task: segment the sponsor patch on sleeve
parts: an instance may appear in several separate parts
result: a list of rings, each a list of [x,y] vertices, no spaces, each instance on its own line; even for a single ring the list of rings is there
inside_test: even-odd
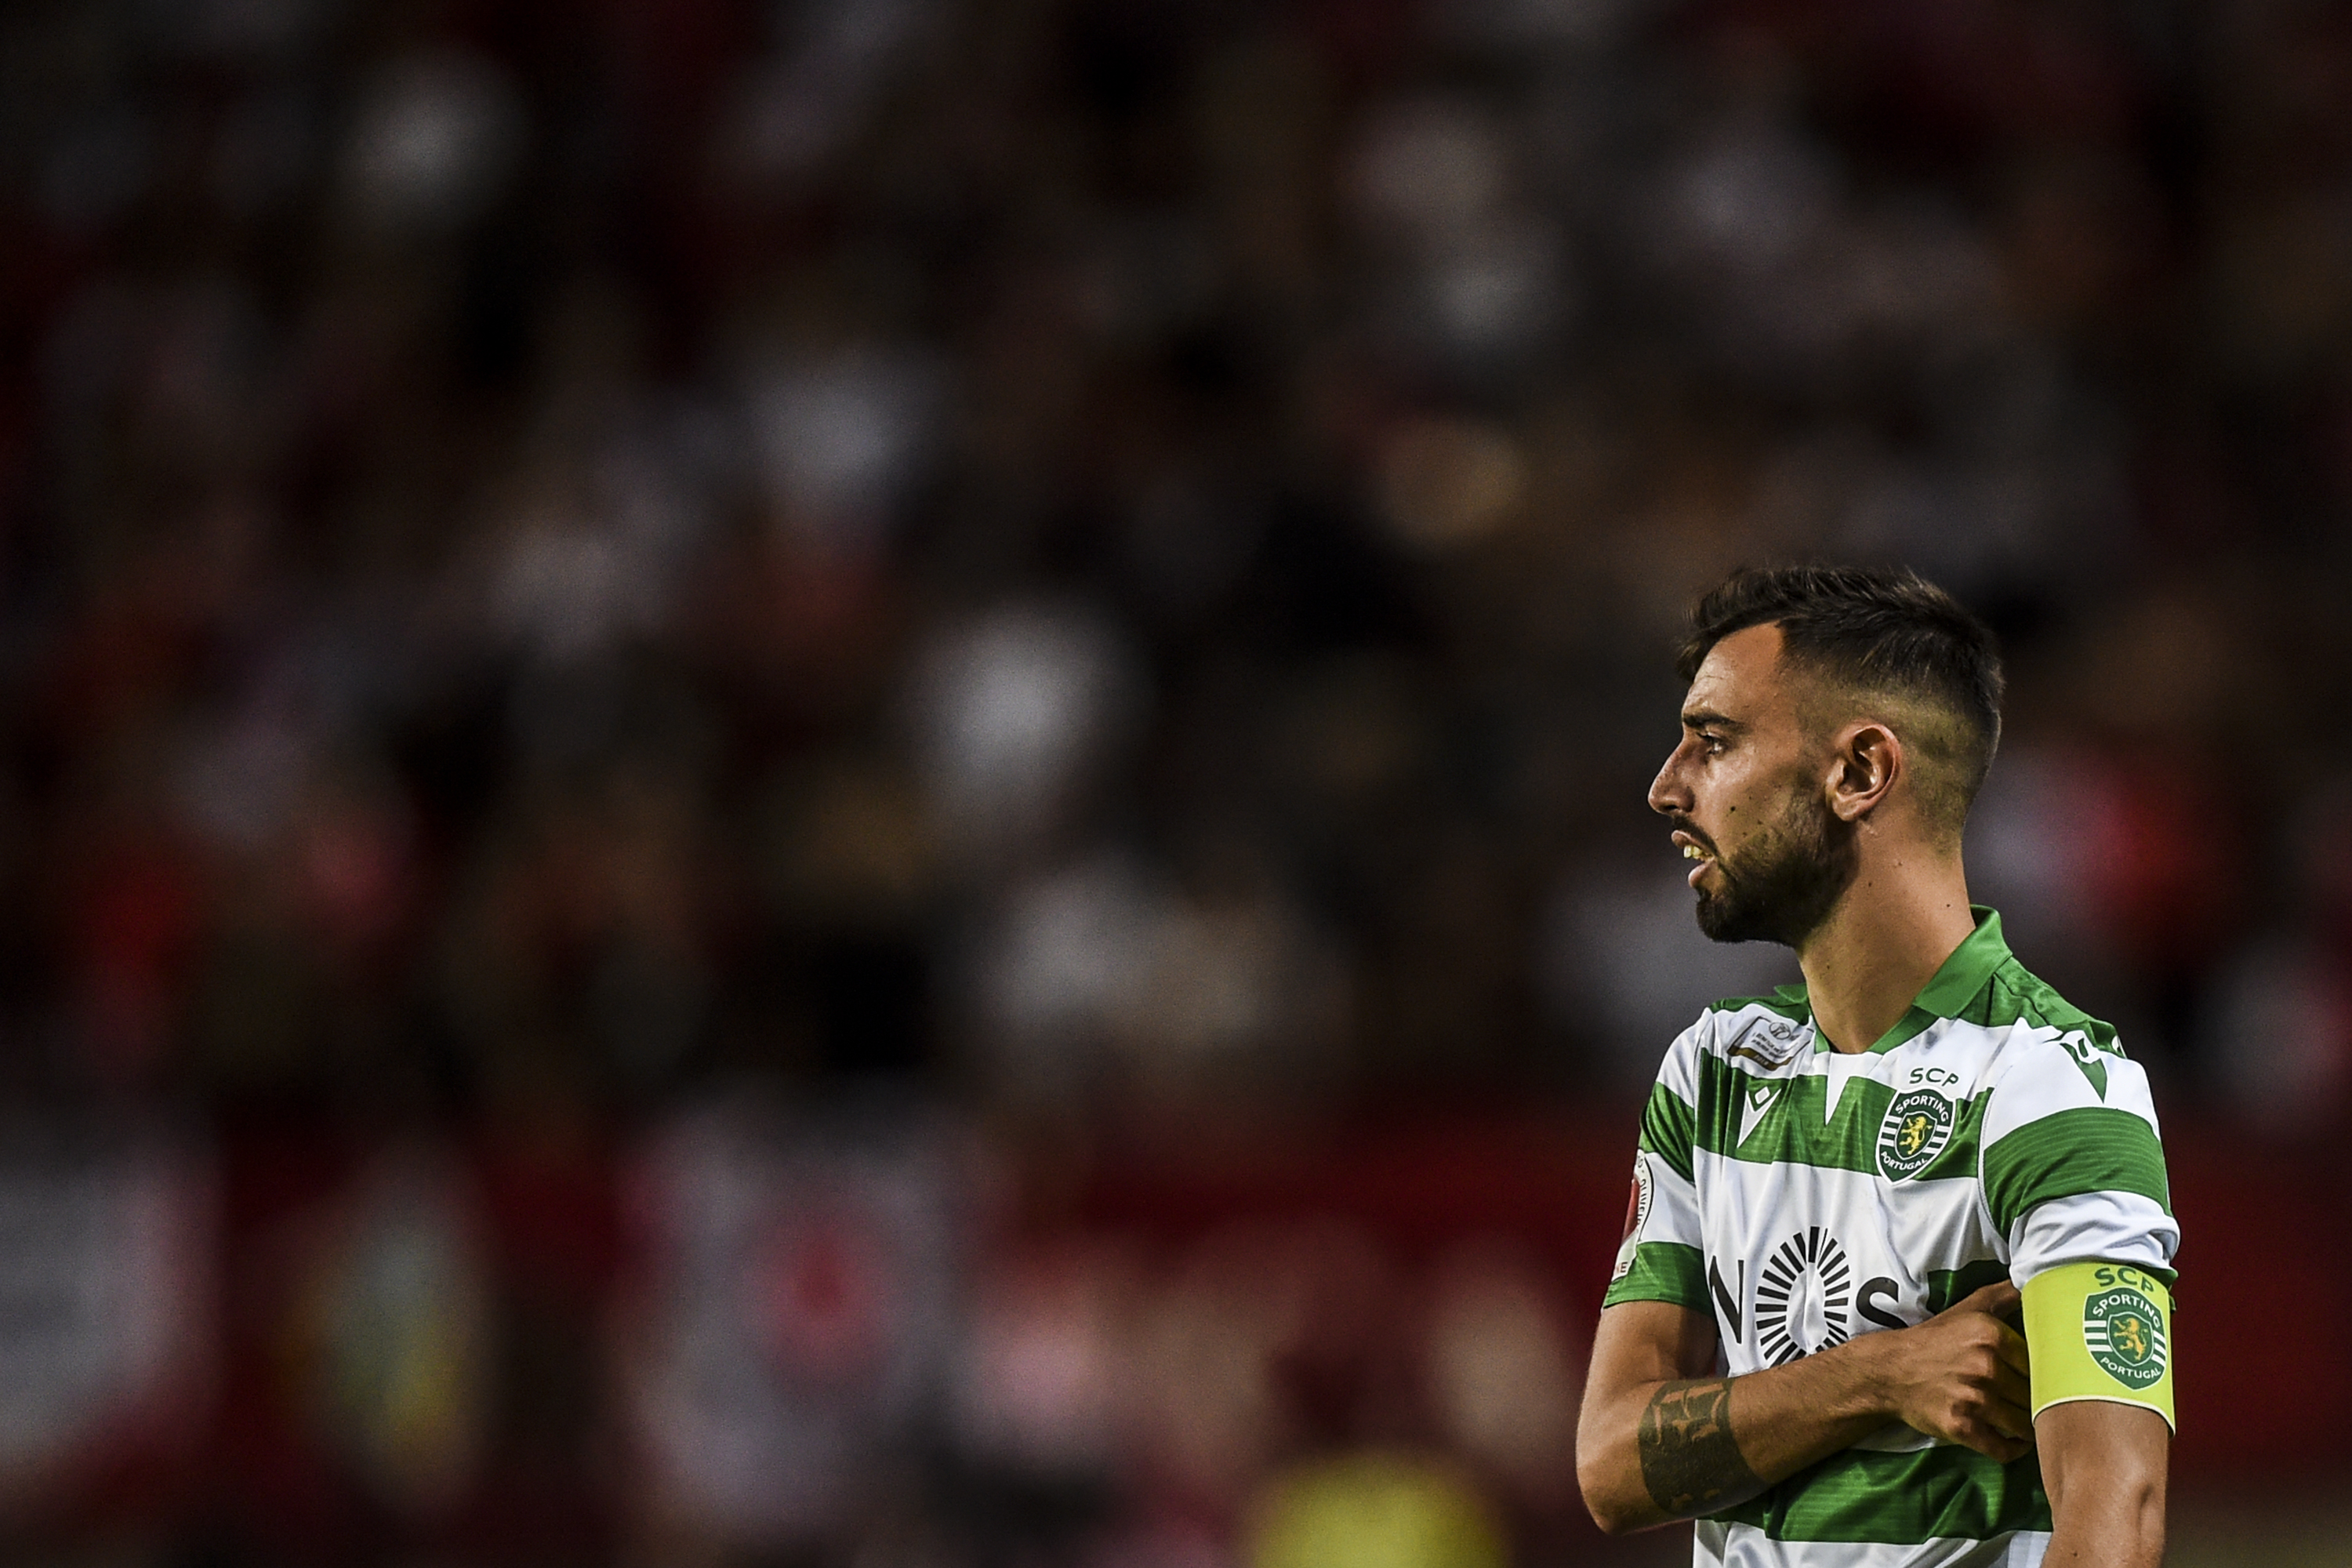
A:
[[[1624,1229],[1611,1278],[1612,1284],[1624,1279],[1633,1268],[1642,1234],[1652,1206],[1653,1183],[1646,1152],[1636,1152]]]

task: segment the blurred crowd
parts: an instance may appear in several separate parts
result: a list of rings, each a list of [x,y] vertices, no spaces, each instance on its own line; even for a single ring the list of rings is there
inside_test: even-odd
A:
[[[635,1341],[591,1310],[639,1243],[685,1278],[779,1191],[867,1192],[870,1232],[929,1283],[891,1296],[906,1322],[974,1322],[959,1205],[1051,1212],[1104,1163],[1279,1141],[1349,1114],[1625,1104],[1700,1002],[1791,977],[1785,952],[1706,945],[1642,792],[1675,733],[1668,653],[1688,602],[1737,562],[1814,556],[1909,562],[1991,618],[2011,657],[2010,731],[1970,837],[1970,872],[2025,958],[2150,1059],[2162,1089],[2287,1140],[2339,1128],[2352,1088],[2352,756],[2326,713],[2352,660],[2352,12],[2315,3],[2100,5],[1614,0],[29,0],[0,14],[0,1082],[20,1120],[96,1129],[70,1159],[27,1132],[16,1209],[93,1160],[120,1205],[215,1184],[270,1279],[287,1243],[247,1147],[321,1172],[362,1145],[325,1252],[375,1236],[303,1322],[421,1301],[426,1382],[467,1376],[492,1275],[531,1255],[542,1439],[562,1452],[588,1342]],[[635,1394],[717,1519],[793,1515],[774,1475],[823,1482],[843,1416],[679,1410]],[[1299,1482],[1297,1516],[1371,1486],[1475,1565],[1496,1529],[1435,1469]],[[394,1498],[436,1498],[467,1446],[381,1386],[368,1443]],[[1007,1364],[1066,1387],[1035,1443],[1083,1447],[1084,1355],[1007,1331]],[[884,1266],[822,1236],[774,1287],[814,1313]],[[796,1353],[868,1367],[872,1420],[914,1421],[920,1384],[819,1324]],[[1542,1270],[1432,1263],[1506,1319]],[[1095,1301],[1058,1263],[1003,1296],[1056,1322]],[[882,1146],[773,1129],[853,1100]],[[510,1242],[472,1234],[474,1188],[520,1192]],[[1528,1366],[1572,1352],[1573,1304],[1524,1336]],[[1315,1295],[1373,1266],[1310,1236]],[[698,1455],[761,1456],[751,1510]],[[1263,1563],[1314,1563],[1303,1525],[1268,1526]]]

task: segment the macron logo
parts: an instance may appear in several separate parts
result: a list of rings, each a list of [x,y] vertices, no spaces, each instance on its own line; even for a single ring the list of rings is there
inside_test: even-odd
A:
[[[2056,1043],[2067,1051],[2092,1086],[2100,1100],[2104,1102],[2107,1083],[2107,1074],[2101,1051],[2084,1031],[2074,1030],[2059,1036]]]

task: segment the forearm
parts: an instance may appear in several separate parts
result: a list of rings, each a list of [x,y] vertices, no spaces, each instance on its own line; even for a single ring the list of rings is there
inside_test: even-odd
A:
[[[1688,1373],[1713,1360],[1713,1322],[1700,1313],[1659,1303],[1630,1303],[1603,1310],[1578,1435],[1578,1478],[1591,1513],[1606,1531],[1620,1531],[1725,1510],[1897,1419],[1934,1438],[1956,1442],[2006,1464],[2032,1447],[2025,1343],[2003,1318],[2016,1309],[2020,1293],[2004,1280],[1984,1288],[1920,1325],[1870,1334],[1785,1365],[1729,1379],[1692,1379]]]
[[[1893,1418],[1872,1335],[1786,1365],[1733,1377],[1662,1380],[1622,1388],[1601,1410],[1588,1406],[1580,1434],[1580,1468],[1588,1500],[1606,1529],[1624,1531],[1714,1512],[1747,1500],[1792,1473],[1844,1448]]]

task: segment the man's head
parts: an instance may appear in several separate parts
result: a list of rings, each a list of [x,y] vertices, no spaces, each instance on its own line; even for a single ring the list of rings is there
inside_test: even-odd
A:
[[[1787,567],[1739,571],[1699,604],[1676,668],[1691,687],[1683,710],[1684,737],[1652,786],[1649,804],[1675,823],[1675,841],[1700,863],[1692,873],[1701,926],[1717,941],[1772,940],[1797,946],[1826,919],[1859,870],[1864,830],[1901,838],[1922,854],[1957,855],[1963,823],[1998,743],[2002,677],[1990,633],[1947,594],[1910,574],[1851,568]]]

